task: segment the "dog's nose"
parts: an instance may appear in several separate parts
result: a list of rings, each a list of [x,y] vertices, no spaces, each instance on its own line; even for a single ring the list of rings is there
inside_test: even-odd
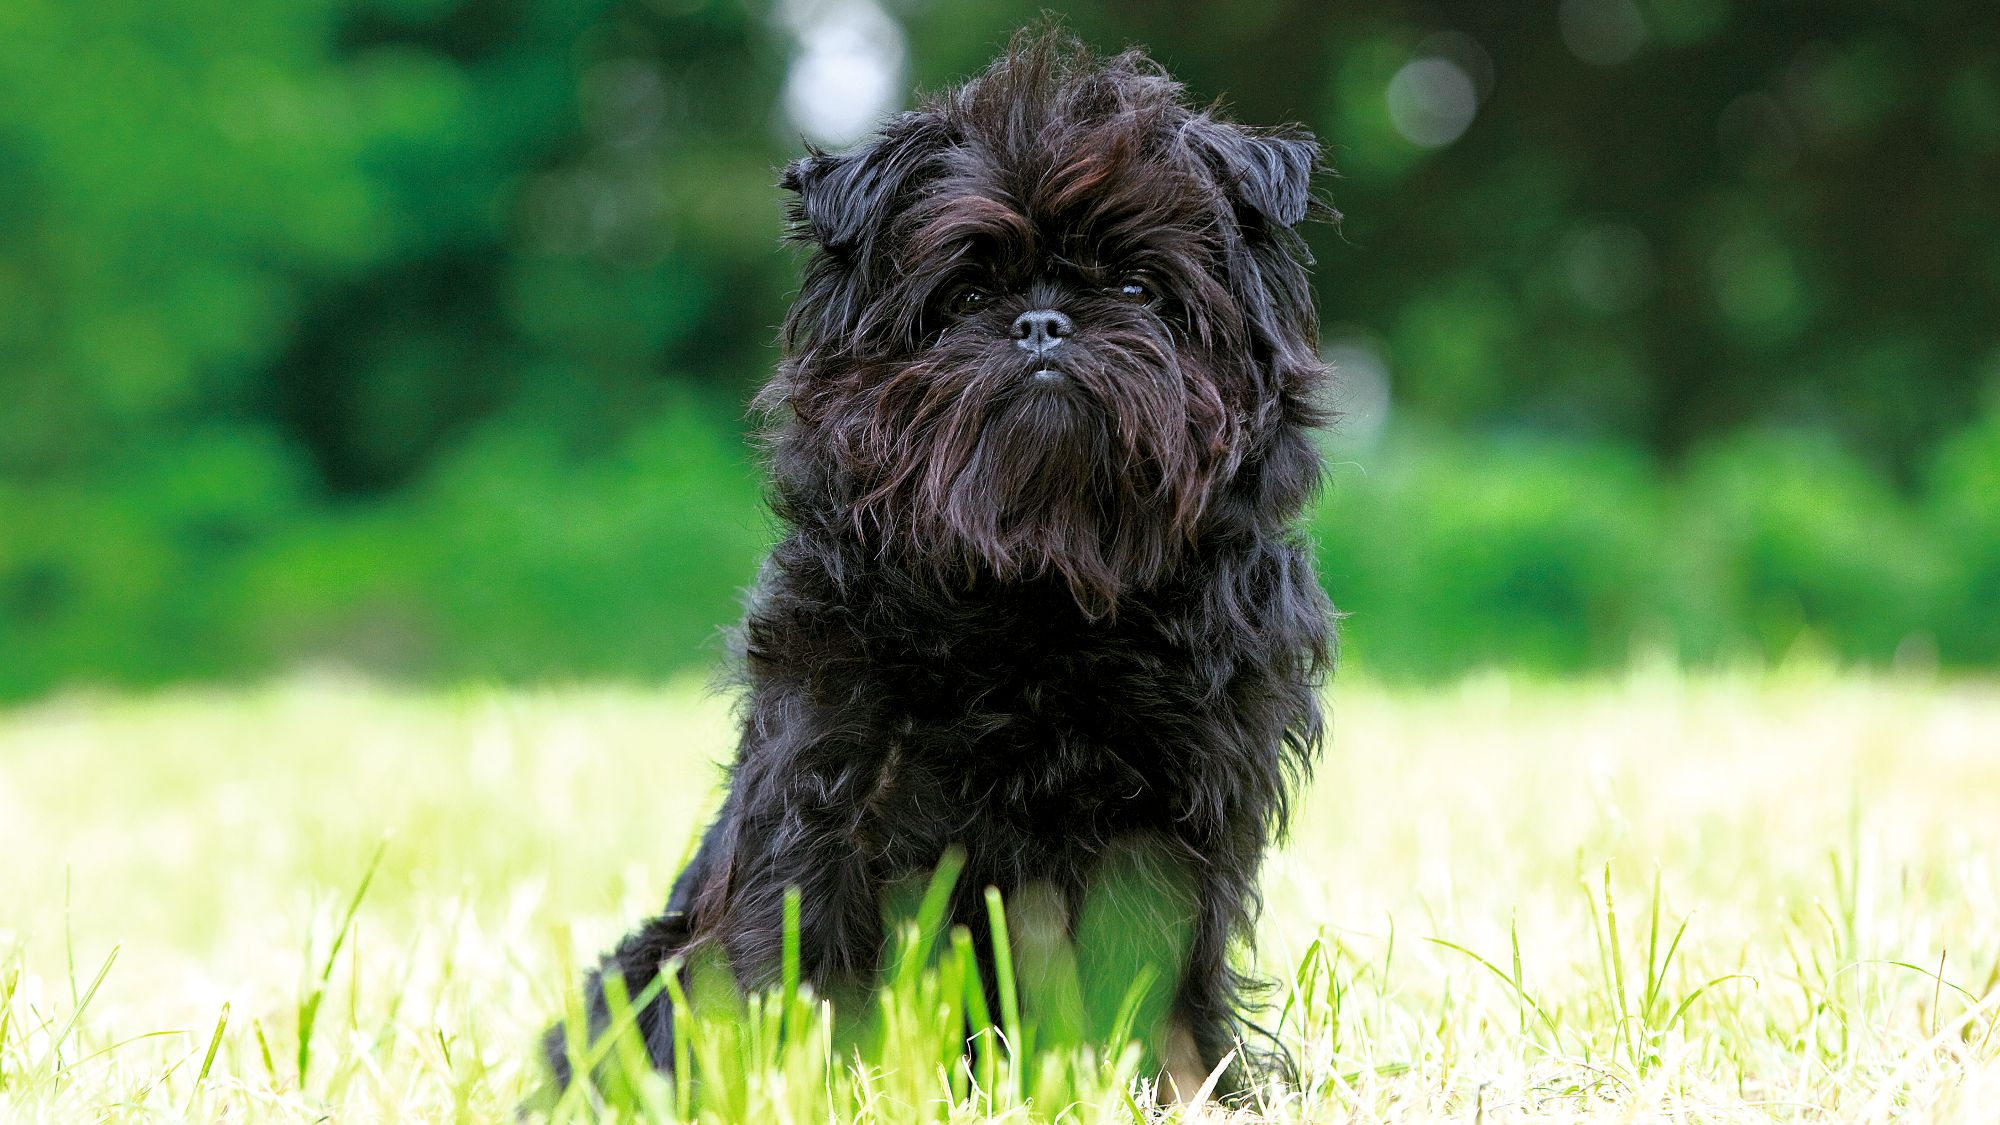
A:
[[[1066,315],[1053,309],[1037,309],[1022,313],[1013,323],[1011,333],[1018,346],[1036,354],[1044,354],[1057,347],[1074,332],[1074,324]]]

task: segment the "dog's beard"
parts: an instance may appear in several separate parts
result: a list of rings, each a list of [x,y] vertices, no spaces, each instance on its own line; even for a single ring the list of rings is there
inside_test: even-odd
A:
[[[1047,383],[1033,378],[1038,366],[1005,340],[948,339],[910,360],[860,366],[820,384],[820,393],[793,398],[802,422],[823,426],[849,488],[851,526],[884,552],[921,565],[958,584],[1059,577],[1086,615],[1110,615],[1121,595],[1163,579],[1191,544],[1214,489],[1234,471],[1240,425],[1205,364],[1181,357],[1161,334],[1133,330],[1066,346],[1046,364],[1060,375]]]

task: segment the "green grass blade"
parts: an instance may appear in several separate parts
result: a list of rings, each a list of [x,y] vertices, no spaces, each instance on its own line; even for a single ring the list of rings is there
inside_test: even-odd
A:
[[[352,929],[359,907],[371,884],[385,853],[387,844],[386,840],[378,844],[344,912],[314,986],[300,1006],[297,1015],[298,1039],[296,1060],[298,1081],[304,1087],[310,1066],[313,1037],[319,1011],[339,954]]]
[[[795,1023],[801,984],[801,890],[796,886],[787,886],[783,904],[783,930],[781,962],[781,1006],[782,1033],[787,1037],[797,1033]]]
[[[80,1021],[109,974],[120,952],[120,947],[113,946],[90,983],[75,1000],[68,1016],[57,1032],[51,1038],[52,1050],[59,1055],[63,1042],[80,1027]]]
[[[230,1004],[226,1001],[222,1006],[200,1066],[191,1084],[190,1092],[183,1111],[183,1116],[192,1117],[193,1107],[200,1093],[202,1086],[208,1077],[221,1045],[230,1014]]]
[[[1445,939],[1428,937],[1426,941],[1462,954],[1487,970],[1517,995],[1521,1001],[1529,1006],[1550,1034],[1558,1052],[1562,1051],[1562,1041],[1558,1026],[1552,1017],[1532,995],[1504,971],[1487,959],[1468,948]]]
[[[1017,986],[1004,907],[998,888],[988,886],[984,893],[992,939],[994,970],[1002,1008],[1002,1027],[1007,1047],[1011,1055],[1009,1092],[1012,1104],[1018,1104],[1025,1093],[1025,1057],[1030,1048],[1023,1034]]]

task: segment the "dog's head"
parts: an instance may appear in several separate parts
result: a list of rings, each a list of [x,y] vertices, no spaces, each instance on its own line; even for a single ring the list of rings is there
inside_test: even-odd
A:
[[[774,448],[783,515],[859,533],[877,550],[954,578],[1018,581],[1059,576],[1087,614],[1109,614],[1123,593],[1162,581],[1203,537],[1272,530],[1295,514],[1317,479],[1318,460],[1304,431],[1317,421],[1311,395],[1322,375],[1302,244],[1293,229],[1317,208],[1310,190],[1319,148],[1302,132],[1252,132],[1187,103],[1181,87],[1138,52],[1100,60],[1058,33],[1022,37],[981,76],[887,122],[875,137],[842,154],[814,152],[785,169],[795,235],[815,249],[785,331],[789,355],[760,401],[781,417]]]

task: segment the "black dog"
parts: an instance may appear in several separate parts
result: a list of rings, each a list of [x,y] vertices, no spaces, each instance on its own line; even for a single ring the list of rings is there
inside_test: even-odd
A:
[[[985,936],[982,888],[1040,894],[1073,931],[1107,868],[1150,879],[1154,925],[1185,934],[1160,974],[1166,1019],[1150,1050],[1184,1091],[1237,1047],[1244,979],[1229,962],[1253,921],[1261,854],[1286,821],[1288,793],[1315,757],[1321,726],[1317,689],[1329,662],[1329,610],[1293,522],[1318,481],[1316,323],[1297,224],[1322,208],[1310,193],[1319,148],[1300,132],[1252,132],[1187,103],[1181,87],[1138,52],[1096,59],[1065,35],[1022,35],[984,75],[895,118],[854,151],[806,156],[785,169],[795,236],[816,249],[785,327],[787,357],[765,392],[775,509],[786,530],[763,570],[742,629],[745,724],[726,799],[661,915],[624,940],[588,985],[595,1028],[606,1023],[605,973],[639,996],[672,958],[717,951],[745,989],[774,982],[780,963],[786,888],[800,889],[802,975],[820,990],[863,987],[883,966],[888,889],[957,848],[964,858],[949,917]],[[655,1065],[672,1065],[672,1009],[663,997],[638,1014]],[[1080,966],[1116,965],[1095,933],[1078,941]],[[560,1028],[547,1041],[558,1079],[572,1067]]]

